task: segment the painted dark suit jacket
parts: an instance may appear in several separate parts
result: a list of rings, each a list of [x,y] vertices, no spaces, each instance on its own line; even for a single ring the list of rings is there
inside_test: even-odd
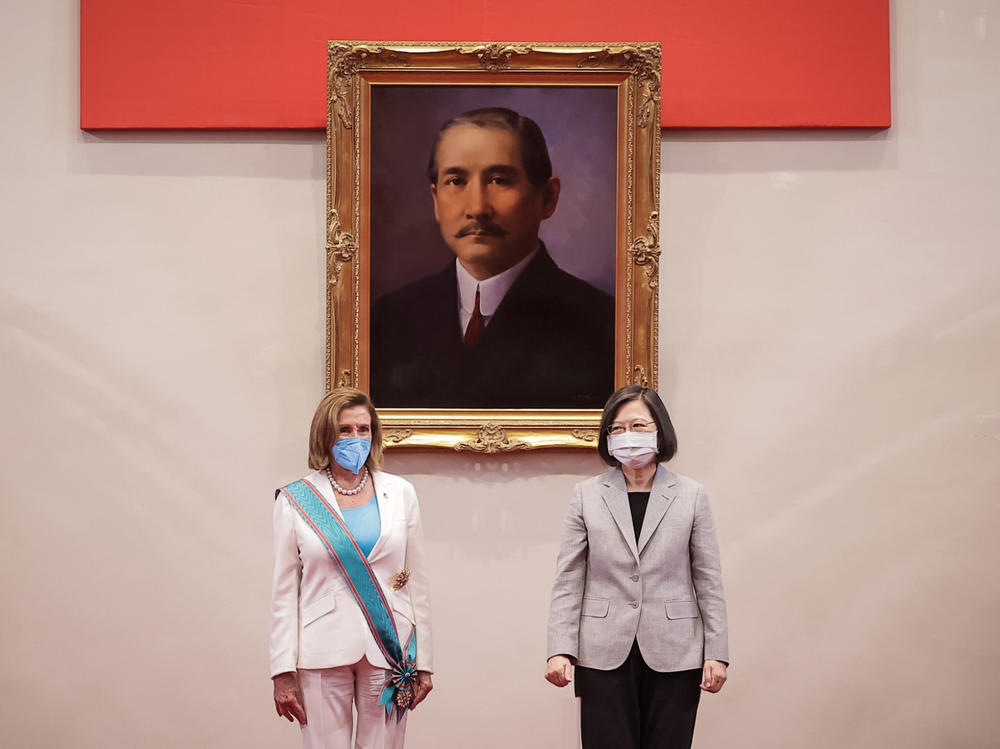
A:
[[[373,307],[371,334],[371,394],[376,407],[492,408],[601,408],[613,389],[614,341],[614,298],[560,269],[543,247],[510,288],[473,350],[464,349],[458,314],[458,297],[455,262],[450,263],[444,270],[382,296]]]

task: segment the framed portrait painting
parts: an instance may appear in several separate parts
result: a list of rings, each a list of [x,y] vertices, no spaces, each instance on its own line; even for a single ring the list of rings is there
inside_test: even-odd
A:
[[[381,415],[386,444],[487,452],[596,445],[601,407],[615,388],[632,382],[656,387],[657,340],[660,54],[657,44],[603,44],[330,42],[328,79],[327,386],[353,385],[369,392]]]

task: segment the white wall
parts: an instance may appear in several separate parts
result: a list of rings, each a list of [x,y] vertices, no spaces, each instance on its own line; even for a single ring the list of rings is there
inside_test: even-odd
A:
[[[732,679],[722,694],[704,701],[695,745],[706,748],[983,747],[996,745],[998,583],[1000,500],[1000,189],[999,3],[994,0],[911,1],[893,5],[894,126],[886,132],[666,132],[663,138],[661,387],[682,439],[676,467],[709,485],[720,531],[731,623]],[[298,731],[274,717],[266,662],[271,490],[304,470],[306,432],[323,383],[323,135],[316,133],[81,133],[78,118],[78,7],[72,0],[4,1],[0,34],[0,237],[0,491],[0,744],[6,747],[295,747]],[[590,454],[555,452],[490,458],[445,454],[390,454],[389,468],[415,481],[426,517],[435,608],[437,689],[410,722],[409,747],[574,747],[575,701],[541,680],[547,598],[562,516],[571,483],[600,469]]]

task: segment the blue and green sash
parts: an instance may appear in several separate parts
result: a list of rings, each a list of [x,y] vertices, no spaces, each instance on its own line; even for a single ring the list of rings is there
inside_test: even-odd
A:
[[[299,480],[281,489],[287,500],[313,530],[342,574],[361,610],[380,650],[390,667],[390,673],[380,696],[379,703],[385,706],[388,720],[391,716],[402,717],[412,701],[416,679],[416,647],[415,628],[411,633],[405,653],[400,643],[391,608],[387,602],[373,570],[339,514],[329,504],[314,485],[305,480]]]

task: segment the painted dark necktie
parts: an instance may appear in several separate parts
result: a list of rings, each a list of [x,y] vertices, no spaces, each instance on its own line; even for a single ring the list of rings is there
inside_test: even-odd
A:
[[[485,323],[480,306],[480,292],[477,285],[474,309],[464,335],[463,340],[463,345],[468,349],[473,348],[478,342],[485,327]]]

